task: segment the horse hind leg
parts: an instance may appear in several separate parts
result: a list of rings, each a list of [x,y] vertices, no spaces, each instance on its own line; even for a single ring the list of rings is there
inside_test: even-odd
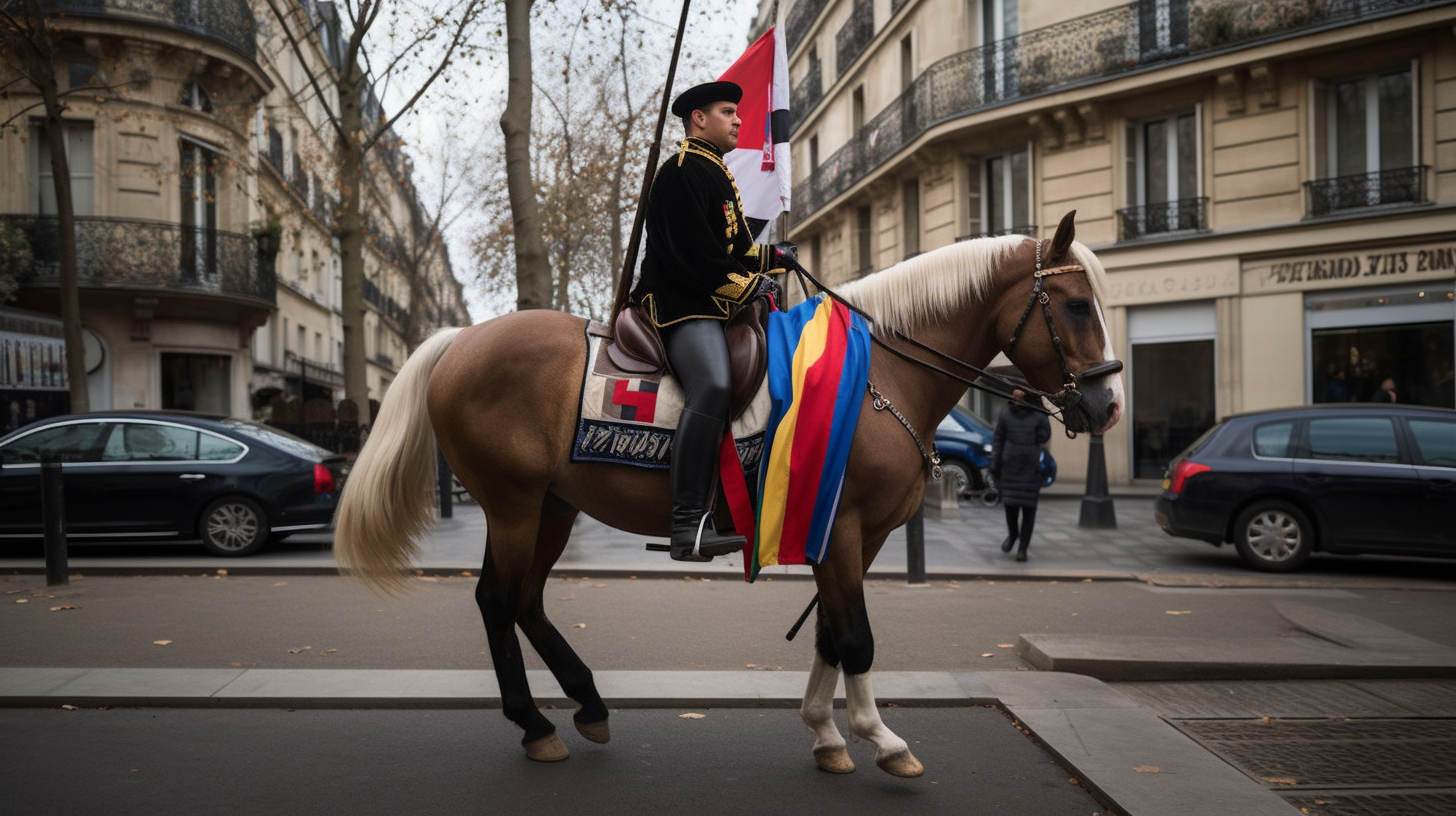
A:
[[[542,509],[535,554],[528,583],[531,593],[521,610],[519,626],[566,694],[581,706],[572,718],[577,730],[584,738],[596,743],[607,743],[610,738],[607,709],[594,683],[592,672],[547,617],[544,608],[544,590],[550,570],[564,549],[579,510],[549,495]]]
[[[522,742],[529,758],[539,761],[558,761],[566,759],[569,753],[557,734],[554,725],[536,708],[527,678],[523,654],[516,627],[522,605],[523,583],[530,567],[537,530],[536,518],[526,520],[514,514],[488,513],[488,537],[481,577],[475,589],[476,603],[481,613],[500,691],[503,713],[524,731]]]

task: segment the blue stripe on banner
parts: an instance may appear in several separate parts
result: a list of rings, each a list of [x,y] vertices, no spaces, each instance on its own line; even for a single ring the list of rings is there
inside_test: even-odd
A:
[[[868,328],[861,317],[851,312],[841,304],[836,304],[832,319],[849,324],[837,330],[848,332],[839,391],[835,400],[829,450],[818,489],[815,505],[815,517],[810,530],[807,557],[811,562],[820,563],[827,554],[830,533],[841,496],[847,461],[860,413],[868,374],[869,350]]]

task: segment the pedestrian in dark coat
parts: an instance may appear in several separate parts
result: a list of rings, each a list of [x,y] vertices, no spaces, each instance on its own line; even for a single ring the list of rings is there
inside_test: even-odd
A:
[[[1002,552],[1008,552],[1019,541],[1016,561],[1027,561],[1027,551],[1032,534],[1042,480],[1039,467],[1041,448],[1050,438],[1050,424],[1045,414],[1034,409],[1025,402],[1025,391],[1015,388],[1008,407],[999,418],[995,429],[990,470],[1006,513],[1008,535],[1001,545]]]

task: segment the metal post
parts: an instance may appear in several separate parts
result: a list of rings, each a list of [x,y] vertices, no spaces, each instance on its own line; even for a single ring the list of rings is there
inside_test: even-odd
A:
[[[1081,503],[1079,526],[1085,528],[1117,528],[1113,502],[1108,492],[1103,436],[1099,434],[1091,434],[1090,442],[1085,494]]]
[[[446,459],[441,451],[437,448],[437,477],[439,492],[440,518],[453,518],[453,474]]]
[[[907,557],[907,583],[912,584],[926,584],[924,528],[924,507],[923,502],[906,525]]]
[[[52,458],[46,457],[41,464],[42,509],[47,586],[68,585],[68,555],[64,519],[63,476],[61,463]]]

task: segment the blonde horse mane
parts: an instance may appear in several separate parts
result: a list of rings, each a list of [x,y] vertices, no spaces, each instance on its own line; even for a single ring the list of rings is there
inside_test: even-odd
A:
[[[878,331],[898,331],[912,336],[917,327],[942,320],[972,301],[984,299],[998,262],[1025,245],[1028,238],[1020,234],[961,241],[900,262],[889,268],[837,287],[844,299],[872,316]],[[1073,241],[1071,252],[1077,263],[1084,266],[1099,302],[1103,300],[1105,271],[1088,247]]]

